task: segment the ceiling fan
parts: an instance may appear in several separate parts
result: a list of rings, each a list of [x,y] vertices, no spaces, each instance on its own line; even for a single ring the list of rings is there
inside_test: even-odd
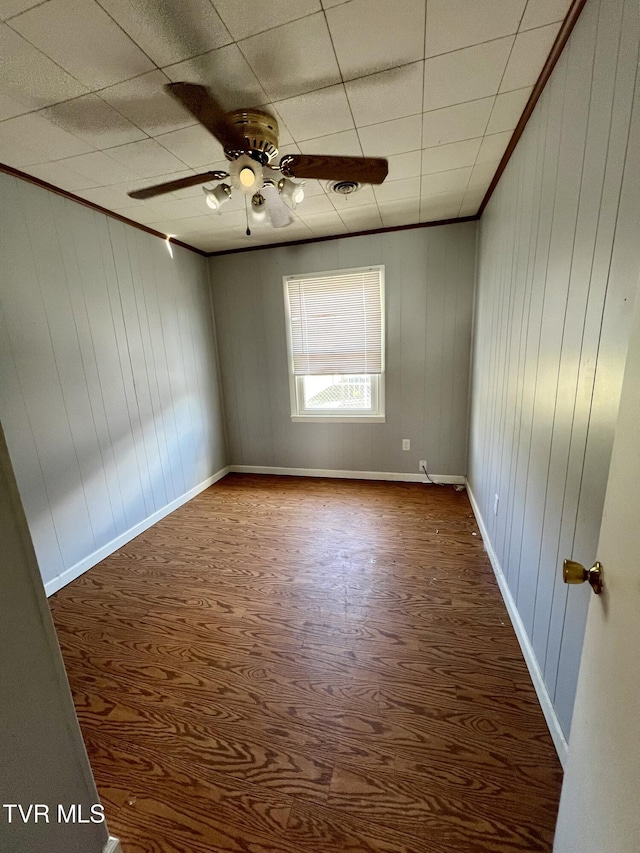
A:
[[[284,227],[293,221],[290,211],[304,199],[304,179],[315,179],[346,183],[356,186],[362,183],[381,184],[388,174],[388,160],[376,158],[291,154],[283,156],[277,164],[279,131],[276,119],[259,109],[241,109],[226,113],[206,86],[184,82],[175,82],[164,86],[222,145],[230,165],[228,171],[211,171],[147,187],[127,194],[133,199],[145,199],[200,184],[220,182],[215,188],[204,188],[207,204],[216,211],[230,198],[233,190],[243,193],[247,201],[251,200],[251,220],[256,223],[267,221],[275,228]]]

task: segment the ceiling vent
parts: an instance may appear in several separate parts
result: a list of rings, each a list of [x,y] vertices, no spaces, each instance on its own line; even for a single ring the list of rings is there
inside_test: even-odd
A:
[[[344,196],[350,195],[356,192],[360,189],[361,185],[359,182],[350,180],[342,180],[338,181],[332,181],[327,185],[327,189],[331,192]]]

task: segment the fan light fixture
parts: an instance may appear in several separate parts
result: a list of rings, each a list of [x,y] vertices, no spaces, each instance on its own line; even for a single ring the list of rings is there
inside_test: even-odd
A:
[[[230,199],[231,193],[231,188],[226,184],[222,183],[212,190],[210,189],[203,188],[206,198],[206,202],[209,207],[214,210],[219,210],[220,206]]]
[[[282,178],[278,184],[278,188],[282,197],[289,205],[293,209],[295,209],[297,205],[303,201],[304,197],[304,190],[303,188],[304,182],[297,183],[288,178]]]
[[[251,211],[251,217],[253,222],[257,224],[265,222],[267,218],[266,202],[264,196],[257,192],[252,198]]]
[[[263,168],[261,164],[250,156],[246,154],[242,154],[230,163],[229,170],[229,176],[232,187],[248,195],[253,195],[261,189],[264,184]]]

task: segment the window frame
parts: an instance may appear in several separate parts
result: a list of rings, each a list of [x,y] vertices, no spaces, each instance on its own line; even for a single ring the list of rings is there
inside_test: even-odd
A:
[[[283,276],[283,296],[284,300],[290,403],[291,421],[302,423],[386,423],[385,404],[385,357],[386,353],[385,294],[385,265],[375,265]],[[305,376],[294,374],[291,326],[291,315],[288,294],[288,282],[292,280],[303,280],[307,278],[331,277],[372,270],[378,271],[380,277],[382,364],[382,371],[378,374],[368,374],[372,379],[372,401],[375,395],[377,403],[376,409],[362,410],[361,414],[355,410],[341,409],[312,411],[304,408],[304,395],[302,386]]]

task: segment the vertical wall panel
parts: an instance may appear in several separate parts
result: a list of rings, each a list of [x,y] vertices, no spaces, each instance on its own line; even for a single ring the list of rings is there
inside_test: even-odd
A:
[[[172,260],[163,241],[10,176],[1,175],[0,248],[4,268],[0,285],[0,413],[44,580],[49,582],[93,554],[227,465],[224,429],[218,386],[217,361],[206,260],[176,246]]]
[[[590,565],[595,558],[630,320],[640,269],[640,128],[640,88],[637,81],[640,37],[640,8],[636,0],[589,0],[480,223],[476,322],[474,331],[469,481],[565,734],[569,732],[590,589],[582,587],[567,588],[560,579],[561,560],[568,556]],[[498,514],[494,516],[494,495],[500,498]]]
[[[411,473],[419,475],[418,460],[427,458],[431,474],[465,475],[466,471],[469,363],[475,256],[476,223],[395,232],[211,258],[210,267],[232,462],[245,465]],[[386,269],[386,424],[291,423],[285,317],[282,276],[294,274],[356,267],[382,263]],[[402,452],[401,438],[411,439],[411,452]]]

